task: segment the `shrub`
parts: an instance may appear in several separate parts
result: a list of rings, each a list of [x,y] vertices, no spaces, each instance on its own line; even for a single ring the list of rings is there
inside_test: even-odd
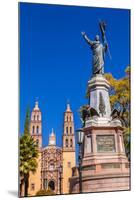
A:
[[[40,190],[35,194],[38,196],[51,195],[55,194],[54,193],[52,190],[48,189],[47,190],[43,189],[41,190]]]

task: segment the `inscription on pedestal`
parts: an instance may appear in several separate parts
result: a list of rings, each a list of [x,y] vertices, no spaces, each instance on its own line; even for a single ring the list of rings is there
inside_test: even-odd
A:
[[[98,135],[96,136],[97,144],[97,152],[115,152],[115,140],[114,135],[107,135],[109,136],[105,135]]]
[[[103,163],[102,165],[101,163],[101,168],[104,169],[116,168],[120,168],[120,163]]]

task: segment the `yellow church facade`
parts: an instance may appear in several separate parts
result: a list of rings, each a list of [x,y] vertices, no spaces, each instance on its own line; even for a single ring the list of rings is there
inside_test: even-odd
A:
[[[70,183],[69,179],[72,175],[72,168],[76,166],[75,140],[74,129],[74,125],[73,112],[72,112],[69,104],[67,104],[67,107],[65,112],[64,113],[63,129],[62,138],[62,146],[60,147],[56,146],[56,133],[55,135],[53,128],[52,131],[49,135],[49,139],[48,146],[43,147],[42,142],[42,114],[37,101],[31,113],[30,124],[30,134],[36,142],[37,143],[39,148],[38,167],[35,174],[30,173],[29,179],[28,196],[35,196],[38,191],[41,190],[50,190],[55,194],[68,194],[70,190]],[[23,192],[22,195],[23,197]]]

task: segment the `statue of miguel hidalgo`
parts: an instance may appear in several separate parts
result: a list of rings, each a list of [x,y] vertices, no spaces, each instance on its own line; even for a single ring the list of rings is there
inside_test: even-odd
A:
[[[92,60],[92,71],[93,75],[98,74],[104,74],[104,67],[105,59],[105,55],[108,49],[108,44],[106,40],[105,33],[105,28],[106,24],[104,22],[100,22],[99,24],[100,26],[102,37],[102,39],[103,43],[101,43],[99,36],[100,35],[96,35],[95,38],[95,40],[90,40],[84,31],[83,33],[82,31],[82,35],[87,43],[90,45],[92,52],[93,55]],[[110,52],[108,52],[110,57]]]

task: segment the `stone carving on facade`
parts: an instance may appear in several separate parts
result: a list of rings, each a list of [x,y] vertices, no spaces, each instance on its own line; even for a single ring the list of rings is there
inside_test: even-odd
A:
[[[59,165],[63,166],[62,165],[62,149],[58,147],[54,146],[48,146],[42,150],[42,158],[43,166],[41,170],[42,172],[42,189],[48,189],[50,187],[54,187],[49,189],[54,189],[55,193],[59,193],[59,184],[58,180],[59,174]],[[44,184],[44,181],[46,181],[46,184]],[[50,184],[54,183],[53,184],[53,185]]]

